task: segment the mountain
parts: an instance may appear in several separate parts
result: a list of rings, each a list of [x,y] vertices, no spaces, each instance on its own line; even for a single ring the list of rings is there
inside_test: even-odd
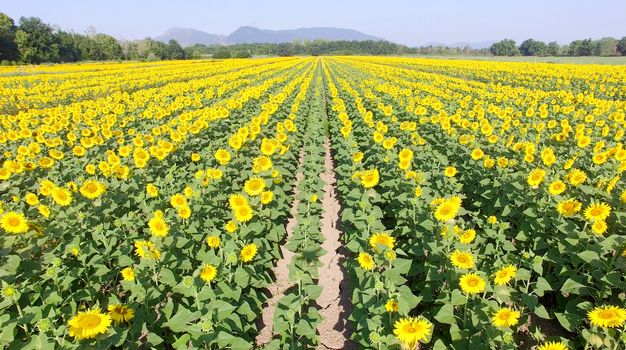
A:
[[[466,46],[470,46],[470,48],[475,50],[480,49],[488,48],[497,41],[484,41],[480,42],[471,43],[467,42],[446,43],[436,42],[429,42],[418,46],[425,47],[431,46],[436,47],[440,46],[442,47],[459,48],[463,48]]]
[[[361,41],[370,40],[378,41],[384,39],[365,34],[355,30],[339,28],[325,27],[302,28],[286,30],[266,30],[248,26],[244,26],[239,28],[227,37],[228,44],[253,43],[279,43],[290,42],[298,40],[308,40],[310,41],[319,39],[332,41],[341,40]]]
[[[210,34],[199,30],[186,28],[171,28],[162,34],[156,37],[155,40],[166,42],[172,39],[176,40],[184,47],[196,44],[203,44],[207,45],[218,44],[222,44],[227,45],[231,44],[254,43],[282,43],[300,40],[352,40],[357,41],[372,40],[377,41],[385,39],[373,36],[351,29],[324,27],[303,28],[284,30],[267,30],[249,26],[243,26],[228,35],[224,35]]]
[[[167,43],[171,39],[178,41],[180,45],[184,47],[196,44],[212,45],[215,44],[225,44],[227,36],[223,35],[210,34],[199,30],[188,28],[175,28],[177,27],[169,29],[162,34],[156,37],[155,40]]]

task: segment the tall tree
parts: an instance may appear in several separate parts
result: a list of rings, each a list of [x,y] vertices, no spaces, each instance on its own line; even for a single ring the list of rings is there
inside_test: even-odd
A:
[[[610,37],[606,37],[600,39],[596,41],[593,54],[596,56],[615,56],[619,55],[617,48],[617,39]]]
[[[545,54],[548,56],[557,56],[561,54],[561,48],[559,44],[555,41],[554,41],[547,43]]]
[[[527,39],[520,45],[519,49],[520,53],[524,56],[544,56],[546,51],[546,43],[532,39]]]
[[[20,54],[20,59],[24,62],[28,63],[57,62],[59,59],[59,46],[57,42],[51,26],[42,22],[38,17],[21,17],[19,21],[19,26],[16,32],[16,36],[15,40]]]
[[[13,61],[19,58],[19,54],[15,40],[16,32],[17,28],[13,19],[7,15],[0,12],[0,61],[6,60]]]
[[[505,39],[491,45],[490,50],[491,53],[496,56],[514,56],[519,54],[519,51],[514,40],[509,39]]]
[[[185,57],[185,52],[181,46],[176,40],[172,39],[170,39],[165,49],[165,53],[166,59],[184,59]]]
[[[624,36],[617,42],[616,47],[617,50],[621,55],[626,56],[626,36]]]

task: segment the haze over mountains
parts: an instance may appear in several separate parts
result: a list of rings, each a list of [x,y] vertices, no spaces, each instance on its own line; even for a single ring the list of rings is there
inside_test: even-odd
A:
[[[156,37],[155,40],[166,42],[172,39],[176,40],[184,47],[199,44],[209,45],[218,44],[226,45],[248,43],[279,43],[292,42],[298,40],[327,40],[331,41],[340,40],[350,40],[359,41],[372,40],[377,41],[385,39],[370,35],[351,29],[327,27],[321,27],[303,28],[283,30],[267,30],[249,26],[243,26],[228,35],[210,34],[199,30],[188,28],[171,28],[162,34]]]

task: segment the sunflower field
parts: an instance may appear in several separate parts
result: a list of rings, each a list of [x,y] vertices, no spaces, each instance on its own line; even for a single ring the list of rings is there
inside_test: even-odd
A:
[[[330,210],[324,206],[323,170],[334,172],[340,208],[338,222],[345,259],[340,259],[350,308],[339,316],[348,320],[346,349],[538,349],[626,349],[626,184],[622,176],[626,168],[626,66],[570,65],[379,57],[341,57],[337,56],[61,65],[0,69],[0,242],[0,346],[9,349],[316,349],[327,334],[318,331],[324,312],[317,302],[325,286],[319,283],[325,237],[322,223]],[[272,296],[267,287],[276,281],[275,270],[284,248],[293,253],[288,266],[291,286],[276,300],[271,341],[261,344],[255,341],[264,325],[260,317]],[[295,228],[287,229],[288,218],[295,220]]]

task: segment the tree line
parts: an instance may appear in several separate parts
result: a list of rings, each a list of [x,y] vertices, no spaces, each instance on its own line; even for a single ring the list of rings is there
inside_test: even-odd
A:
[[[224,59],[229,58],[245,58],[253,56],[337,55],[480,55],[513,56],[517,55],[532,56],[613,56],[626,55],[626,37],[619,39],[611,38],[575,40],[568,45],[560,45],[556,42],[545,43],[534,39],[525,40],[518,47],[514,40],[505,39],[495,43],[488,48],[474,49],[468,46],[462,47],[448,47],[444,45],[433,45],[410,48],[406,46],[386,41],[329,41],[321,40],[274,44],[263,43],[228,45],[204,45],[198,44],[184,48],[175,40],[165,43],[149,38],[131,41],[119,40],[109,35],[96,32],[92,27],[84,34],[68,32],[52,26],[35,17],[21,17],[17,23],[9,16],[0,12],[0,63],[4,65],[26,63],[30,64],[86,61],[135,60],[147,61],[209,57]]]
[[[505,39],[491,45],[489,51],[492,55],[499,56],[602,56],[626,56],[626,36],[618,40],[611,37],[607,37],[597,40],[588,39],[572,41],[569,45],[560,45],[555,41],[547,43],[538,40],[530,39],[525,40],[518,47],[514,40],[510,39]]]
[[[9,16],[0,12],[0,63],[4,65],[22,63],[35,64],[47,62],[55,63],[60,62],[126,60],[150,60],[183,59],[187,57],[182,47],[174,40],[164,43],[150,39],[134,41],[121,41],[107,34],[97,33],[92,27],[85,35],[61,30],[50,25],[35,17],[21,17],[17,23]]]

